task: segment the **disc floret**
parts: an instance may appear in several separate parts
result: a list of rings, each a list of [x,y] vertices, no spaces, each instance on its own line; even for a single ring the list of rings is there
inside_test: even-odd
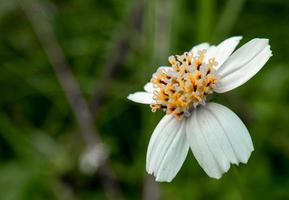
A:
[[[218,64],[213,57],[205,61],[206,50],[201,50],[195,55],[191,52],[186,52],[182,55],[169,56],[170,68],[160,68],[153,76],[151,80],[155,89],[154,92],[153,98],[155,102],[151,106],[153,113],[158,109],[163,109],[168,114],[174,115],[177,119],[181,119],[185,116],[189,116],[193,109],[200,104],[205,104],[206,98],[208,95],[212,93],[218,78],[215,73],[215,68]]]

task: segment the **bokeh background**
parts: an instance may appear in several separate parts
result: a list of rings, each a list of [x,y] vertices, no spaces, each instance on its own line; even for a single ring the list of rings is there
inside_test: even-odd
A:
[[[241,199],[289,199],[289,52],[289,0],[283,0],[144,0],[0,0],[0,200],[26,200],[59,199],[63,200],[92,199],[142,199],[146,200],[169,199],[218,199],[222,200]],[[254,143],[255,149],[247,165],[234,166],[219,180],[210,179],[198,165],[191,152],[175,179],[170,183],[156,183],[145,171],[145,162],[146,150],[151,133],[164,113],[151,113],[149,106],[135,104],[126,99],[127,95],[142,88],[159,65],[166,65],[168,56],[182,53],[198,43],[206,41],[216,44],[233,35],[243,35],[242,44],[256,37],[269,38],[274,55],[258,74],[244,85],[223,95],[214,95],[213,100],[227,106],[239,115],[248,127]]]

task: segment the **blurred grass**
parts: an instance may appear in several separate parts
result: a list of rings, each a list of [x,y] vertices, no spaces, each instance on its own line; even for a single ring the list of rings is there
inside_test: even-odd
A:
[[[149,107],[135,104],[126,100],[126,96],[131,92],[142,89],[144,83],[150,80],[151,74],[160,65],[168,64],[166,60],[169,55],[184,52],[199,42],[208,41],[215,44],[232,35],[243,35],[245,42],[255,37],[269,37],[274,55],[260,73],[243,86],[225,95],[215,95],[214,100],[227,106],[237,113],[249,128],[255,148],[248,164],[233,168],[219,180],[209,179],[190,154],[181,170],[172,183],[155,184],[162,199],[289,199],[289,134],[288,130],[289,92],[287,85],[289,81],[289,42],[288,38],[289,2],[284,0],[233,0],[162,1],[146,0],[144,4],[144,19],[142,28],[132,36],[128,33],[131,45],[124,61],[110,83],[94,123],[108,147],[112,165],[126,199],[139,199],[143,198],[144,184],[146,179],[145,164],[146,149],[153,129],[161,118],[162,113],[151,113]],[[16,1],[0,0],[0,89],[1,93],[0,104],[0,200],[16,199],[106,199],[99,174],[85,175],[79,169],[78,159],[85,147],[70,107],[42,48],[28,20]],[[48,1],[41,1],[49,12],[49,21],[86,99],[90,101],[101,79],[102,73],[110,60],[116,56],[111,53],[117,43],[130,29],[130,12],[134,7],[134,1],[124,1],[112,0],[104,1],[94,0]]]

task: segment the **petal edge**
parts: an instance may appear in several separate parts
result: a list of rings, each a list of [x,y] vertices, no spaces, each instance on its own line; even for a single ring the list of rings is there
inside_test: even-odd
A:
[[[219,179],[223,174],[229,170],[231,164],[247,163],[252,151],[254,150],[251,138],[247,129],[241,120],[229,109],[219,104],[213,103],[208,103],[206,106],[198,108],[190,119],[190,123],[187,124],[187,135],[191,149],[196,159],[200,165],[208,175],[213,178]]]
[[[174,178],[184,162],[188,152],[189,146],[187,142],[186,135],[184,131],[185,121],[178,122],[173,116],[168,116],[166,115],[160,122],[156,128],[150,140],[148,149],[147,154],[147,163],[146,168],[148,173],[152,174],[156,177],[156,181],[163,182],[170,182]]]
[[[153,93],[143,92],[136,92],[132,94],[128,94],[130,95],[126,98],[137,103],[148,104],[150,104],[154,102],[153,97]]]
[[[253,39],[244,45],[231,55],[225,63],[221,67],[217,69],[217,73],[220,77],[220,80],[217,82],[215,90],[218,93],[223,93],[231,90],[238,87],[246,82],[256,74],[264,65],[269,59],[273,55],[270,49],[269,40],[267,39]]]

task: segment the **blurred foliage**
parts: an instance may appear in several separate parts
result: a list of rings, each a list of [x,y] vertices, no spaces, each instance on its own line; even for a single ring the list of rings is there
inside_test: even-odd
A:
[[[161,199],[289,199],[289,133],[288,129],[289,115],[289,93],[287,82],[289,85],[289,26],[289,1],[283,0],[178,0],[144,1],[143,11],[144,15],[142,29],[138,32],[132,31],[131,18],[130,14],[137,1],[103,0],[37,0],[45,5],[49,15],[49,19],[59,43],[87,101],[91,102],[100,82],[108,62],[118,54],[122,55],[123,51],[117,52],[112,51],[120,40],[127,35],[130,46],[128,53],[117,70],[105,94],[105,98],[98,110],[95,126],[109,149],[111,163],[126,199],[141,199],[144,191],[146,148],[153,129],[161,117],[163,113],[151,113],[148,106],[137,105],[127,100],[126,96],[131,92],[141,89],[159,65],[166,65],[168,56],[186,51],[199,42],[208,41],[215,44],[232,35],[242,35],[244,42],[256,37],[269,37],[274,55],[262,70],[245,85],[224,95],[214,95],[214,100],[227,106],[237,113],[245,123],[250,131],[254,143],[255,149],[247,165],[233,166],[230,171],[219,180],[210,179],[201,169],[191,154],[175,179],[170,184],[164,183],[158,184]],[[0,89],[1,93],[0,104],[0,200],[45,199],[106,199],[98,174],[86,175],[79,170],[79,157],[85,147],[69,104],[28,19],[16,0],[0,0]]]

